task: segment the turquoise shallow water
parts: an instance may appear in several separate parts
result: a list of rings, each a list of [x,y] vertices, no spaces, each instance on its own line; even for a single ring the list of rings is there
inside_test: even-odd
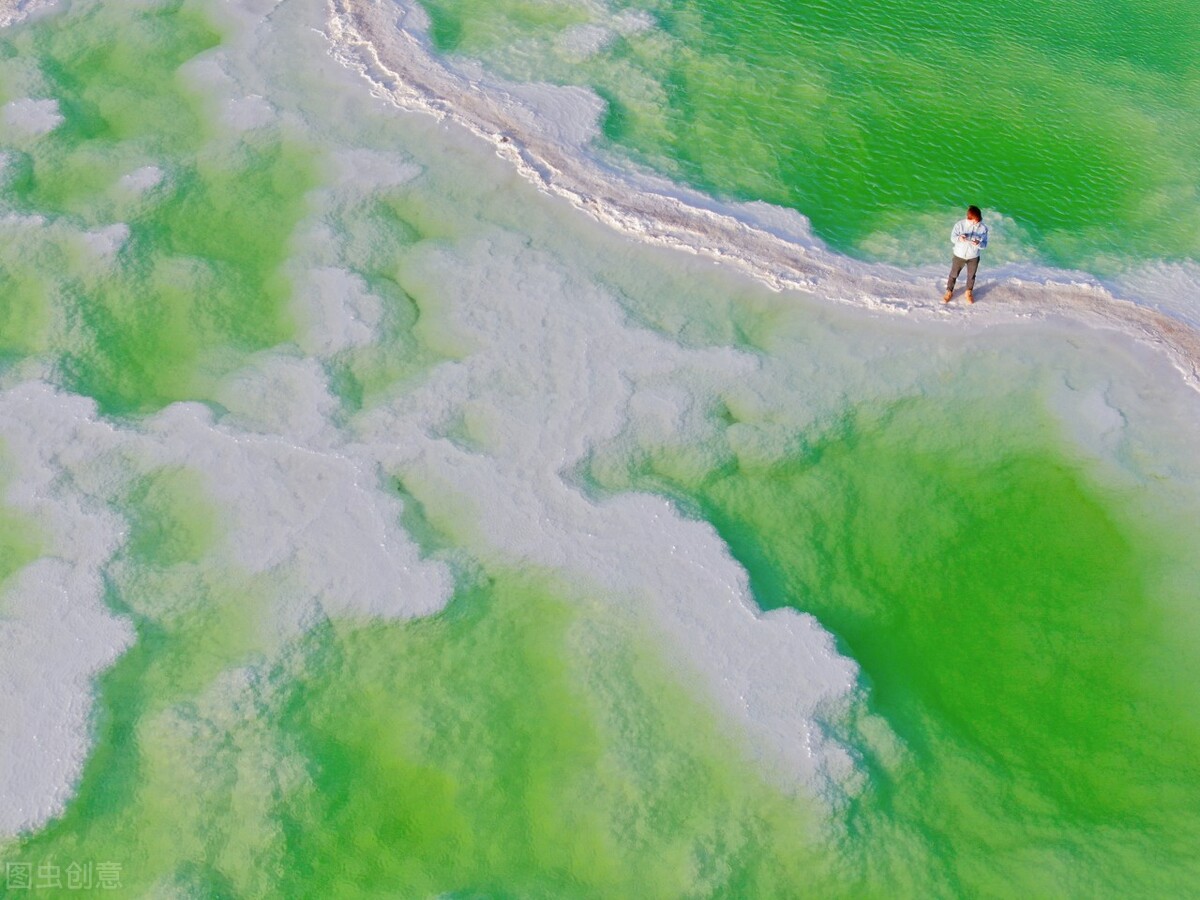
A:
[[[128,896],[844,897],[1189,895],[1200,887],[1200,725],[1194,461],[1172,436],[1195,434],[1195,400],[1169,402],[1177,382],[1162,360],[1081,330],[939,331],[859,316],[745,282],[709,261],[638,246],[535,192],[485,145],[421,116],[397,115],[323,57],[322,3],[281,2],[248,42],[224,5],[189,0],[154,6],[79,2],[2,36],[0,101],[53,100],[63,121],[43,134],[5,122],[0,259],[0,413],[34,435],[34,460],[1,457],[9,492],[0,512],[0,588],[10,592],[34,562],[72,560],[81,531],[63,539],[63,521],[109,522],[113,538],[92,561],[102,607],[137,632],[131,647],[78,695],[91,745],[61,813],[0,846],[0,863],[64,880],[31,895],[70,897],[68,866],[115,862]],[[598,576],[643,561],[602,556],[606,503],[634,491],[665,497],[712,540],[654,560],[659,567],[740,564],[760,607],[811,612],[861,670],[862,701],[822,725],[848,742],[856,777],[818,797],[788,789],[674,650],[646,595],[597,586]],[[576,67],[620,66],[626,97],[606,128],[631,154],[724,193],[719,169],[742,151],[751,195],[785,184],[746,114],[805,31],[775,6],[726,23],[720,10],[683,5],[625,20],[626,37],[585,59],[579,43],[559,47]],[[444,10],[433,26],[441,45],[485,54],[519,46],[530,67],[554,61],[539,41],[591,21],[581,7],[530,3]],[[383,616],[401,571],[348,601],[378,547],[401,551],[387,524],[417,545],[406,568],[445,565],[450,586],[439,613]],[[942,216],[936,203],[888,213],[896,192],[826,193],[846,248],[874,246],[853,205],[883,196],[867,218]],[[30,380],[95,402],[54,431],[56,401],[21,414],[8,390]],[[828,111],[851,122],[856,58],[825,49]],[[871,146],[832,141],[802,151],[852,182]],[[310,533],[350,508],[349,541],[313,575]],[[1082,67],[1111,65],[1105,29],[1061,35]],[[1195,70],[1160,48],[1125,64],[1188,86]],[[765,649],[753,670],[787,701],[809,690]],[[259,481],[231,500],[222,483],[271,451]],[[871,24],[823,7],[812,13],[830,37]],[[676,80],[631,79],[653,43]],[[62,666],[34,645],[35,701]],[[50,513],[11,487],[44,470]],[[725,634],[698,649],[706,664],[737,666]],[[684,608],[698,617],[729,599],[720,583]],[[86,239],[118,223],[129,231],[108,255]],[[532,508],[537,527],[519,552],[505,541]],[[694,129],[695,159],[676,155],[677,123]],[[19,620],[15,594],[0,593],[0,625]],[[874,50],[915,59],[914,42],[895,39]],[[733,79],[748,48],[761,54],[747,83]],[[162,178],[137,191],[125,179],[151,166]],[[189,429],[177,403],[218,423]],[[1188,40],[1133,31],[1130,45]],[[1062,225],[1027,232],[1048,247]],[[661,504],[653,528],[673,527]]]
[[[796,0],[668,0],[610,4],[602,14],[583,4],[428,0],[435,46],[446,52],[478,57],[510,77],[590,85],[610,103],[603,138],[616,151],[726,199],[763,200],[797,209],[810,218],[816,233],[839,251],[913,264],[945,255],[944,232],[968,203],[994,213],[1004,236],[991,255],[1111,273],[1139,260],[1200,258],[1200,66],[1200,10],[1187,0],[1110,4],[1081,0],[1031,6],[1018,0],[951,6],[918,0],[842,4]]]

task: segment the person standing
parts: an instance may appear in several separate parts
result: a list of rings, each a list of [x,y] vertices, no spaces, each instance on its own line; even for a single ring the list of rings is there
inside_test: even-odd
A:
[[[974,303],[973,290],[981,253],[988,245],[988,227],[983,223],[980,209],[973,205],[968,208],[966,217],[955,224],[952,230],[951,238],[953,257],[945,294],[942,299],[942,303],[950,303],[958,277],[963,268],[967,270],[966,297],[967,303]]]

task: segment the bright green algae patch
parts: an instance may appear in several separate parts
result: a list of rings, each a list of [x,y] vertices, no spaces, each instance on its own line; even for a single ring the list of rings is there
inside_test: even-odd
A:
[[[795,0],[653,0],[615,3],[607,15],[588,17],[615,30],[609,42],[582,51],[565,25],[568,11],[585,12],[581,4],[426,0],[438,49],[482,58],[510,77],[592,85],[611,105],[603,130],[608,141],[662,172],[725,198],[765,200],[797,209],[810,218],[818,235],[840,250],[912,263],[946,253],[949,224],[969,202],[1001,212],[1019,224],[1008,236],[1028,243],[1023,252],[1001,242],[993,251],[1012,256],[1033,250],[1050,263],[1107,270],[1133,258],[1200,258],[1200,153],[1200,74],[1192,62],[1200,51],[1200,10],[1188,0],[1099,5],[1089,0],[1037,5],[1011,0],[953,8],[923,0],[812,3]],[[632,9],[653,15],[653,29],[623,29],[616,14]],[[529,6],[559,14],[526,15]]]
[[[235,134],[218,123],[219,108],[190,83],[180,67],[220,43],[217,32],[184,3],[138,11],[86,5],[14,32],[0,57],[37,63],[39,99],[55,98],[64,121],[46,136],[7,135],[0,145],[12,158],[2,203],[18,215],[43,217],[43,227],[24,226],[0,253],[0,351],[12,357],[48,351],[56,357],[64,387],[94,397],[107,413],[149,412],[175,400],[204,397],[217,379],[247,354],[293,338],[290,308],[291,286],[281,272],[293,230],[306,212],[305,196],[317,175],[317,156],[281,125]],[[114,255],[86,248],[82,233],[117,224],[129,226],[128,238]],[[121,185],[121,178],[150,166],[161,171],[162,183],[142,188]],[[60,309],[68,321],[63,336],[48,335],[51,309]]]
[[[675,482],[669,461],[651,462],[633,483],[669,493],[711,522],[749,572],[755,596],[764,607],[790,606],[813,613],[862,667],[872,710],[883,716],[907,749],[899,759],[867,755],[871,786],[845,811],[843,851],[860,879],[851,892],[878,896],[977,895],[1081,896],[1180,895],[1200,884],[1194,849],[1200,839],[1200,724],[1194,688],[1200,668],[1194,637],[1179,639],[1173,611],[1196,603],[1194,570],[1176,538],[1137,511],[1136,496],[1101,490],[1083,465],[1028,425],[1002,433],[983,416],[917,401],[874,416],[863,411],[809,442],[794,458],[769,465],[731,465],[696,484]],[[1170,575],[1193,570],[1180,586]]]
[[[133,893],[182,890],[196,896],[787,896],[822,866],[809,849],[814,816],[761,781],[720,726],[662,664],[650,643],[606,604],[567,596],[545,579],[505,573],[457,596],[442,614],[412,622],[319,626],[274,665],[245,682],[180,682],[179,673],[204,668],[188,658],[221,654],[227,666],[248,658],[198,639],[238,624],[221,618],[201,627],[141,625],[138,642],[101,681],[98,746],[65,817],[13,849],[5,860],[104,860],[121,862],[124,886]]]
[[[122,505],[131,529],[126,544],[126,551],[136,563],[165,567],[187,562],[197,562],[213,547],[220,532],[216,512],[212,509],[201,480],[192,470],[169,466],[139,480]]]
[[[402,895],[428,895],[449,890],[472,896],[673,896],[722,892],[776,893],[801,877],[800,837],[809,831],[804,817],[739,764],[710,716],[660,669],[649,646],[639,646],[594,607],[579,610],[521,579],[504,579],[485,591],[457,600],[443,617],[412,625],[399,647],[393,629],[375,627],[333,647],[318,668],[354,674],[296,694],[292,709],[305,748],[324,761],[312,798],[313,827],[296,829],[296,851],[314,864],[291,874],[297,888],[350,881],[365,895],[391,889]]]
[[[10,577],[38,558],[42,550],[42,540],[37,526],[25,513],[0,505],[0,618],[3,618],[4,603],[3,591]],[[4,487],[9,480],[0,469],[0,487]]]

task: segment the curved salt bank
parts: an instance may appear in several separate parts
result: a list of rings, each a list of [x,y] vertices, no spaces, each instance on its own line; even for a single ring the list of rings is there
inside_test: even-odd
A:
[[[586,151],[604,106],[598,96],[582,88],[510,84],[485,73],[475,62],[443,61],[429,48],[427,16],[413,0],[329,0],[328,35],[333,56],[368,79],[376,92],[402,108],[422,111],[458,122],[488,141],[530,181],[614,228],[641,240],[710,256],[736,266],[776,290],[795,289],[864,308],[953,321],[960,307],[944,308],[940,302],[941,268],[915,271],[849,260],[823,248],[797,214],[759,204],[726,205],[652,175],[608,167]],[[1117,296],[1088,274],[1009,266],[991,270],[989,284],[977,292],[986,304],[972,308],[972,319],[983,325],[1066,315],[1096,327],[1117,329],[1165,351],[1188,384],[1200,391],[1200,333],[1177,318]]]

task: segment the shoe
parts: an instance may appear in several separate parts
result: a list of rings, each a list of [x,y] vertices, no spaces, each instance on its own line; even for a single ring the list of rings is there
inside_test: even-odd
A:
[[[942,301],[944,303],[949,303],[953,295],[953,290],[947,290],[943,296]]]
[[[972,304],[975,302],[973,296],[973,292],[970,288],[966,292],[966,300],[968,304]]]

